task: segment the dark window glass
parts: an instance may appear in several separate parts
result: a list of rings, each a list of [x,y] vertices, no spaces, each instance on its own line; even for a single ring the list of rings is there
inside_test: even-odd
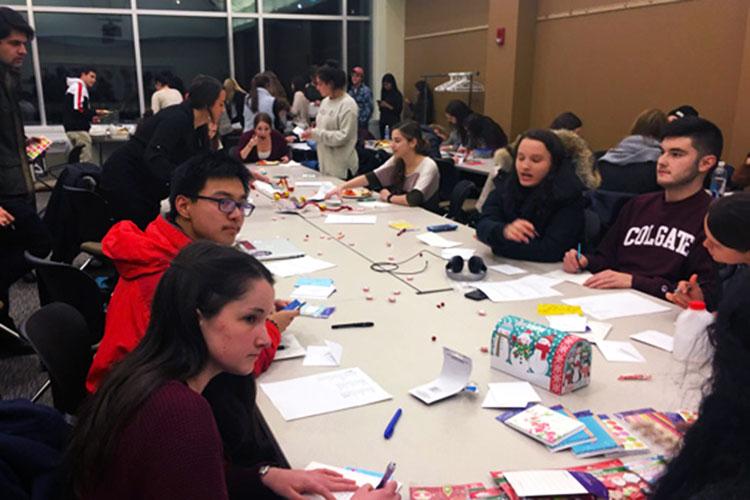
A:
[[[252,13],[257,13],[257,4],[256,0],[232,0],[231,3],[233,12]]]
[[[233,38],[235,69],[235,78],[239,84],[247,90],[249,90],[250,82],[254,75],[260,71],[259,50],[258,27],[257,19],[233,19]]]
[[[347,7],[347,15],[367,16],[371,15],[372,4],[372,0],[348,0]]]
[[[47,121],[51,124],[62,124],[62,108],[67,87],[66,76],[76,76],[83,65],[91,65],[97,71],[97,84],[89,91],[92,108],[104,108],[113,111],[112,121],[134,121],[139,117],[139,111],[131,17],[118,15],[49,13],[37,13],[35,17]]]
[[[264,12],[273,13],[298,14],[341,15],[341,0],[264,0],[263,5]]]
[[[223,18],[174,17],[154,16],[139,16],[139,27],[146,107],[150,108],[151,94],[155,91],[153,77],[160,72],[167,72],[177,78],[174,87],[183,92],[197,74],[209,75],[223,81],[229,74],[228,61],[227,20]]]
[[[301,21],[279,20],[264,20],[264,35],[266,68],[275,72],[287,90],[292,78],[297,75],[304,76],[309,73],[310,66],[322,64],[326,59],[334,59],[341,62],[342,23],[338,21]]]
[[[375,78],[371,73],[371,45],[370,41],[371,35],[371,23],[368,21],[347,21],[347,51],[348,63],[347,74],[354,66],[361,66],[365,71],[365,83],[371,86]]]
[[[137,4],[138,8],[143,9],[174,10],[201,11],[226,11],[226,4],[225,0],[137,0]]]
[[[33,0],[33,4],[36,6],[51,6],[74,7],[85,7],[108,8],[130,8],[130,0]]]
[[[6,0],[2,2],[5,5],[26,5],[26,1],[24,0]],[[24,18],[27,18],[26,14],[25,16],[24,14]]]

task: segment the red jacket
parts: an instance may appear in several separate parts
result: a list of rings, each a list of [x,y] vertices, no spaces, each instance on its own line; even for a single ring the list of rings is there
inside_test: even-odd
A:
[[[143,232],[131,221],[123,221],[113,226],[101,242],[104,254],[112,260],[120,276],[108,306],[107,310],[104,336],[95,355],[87,377],[86,386],[88,391],[93,393],[114,364],[135,348],[144,335],[150,320],[151,303],[159,280],[179,251],[192,241],[176,226],[159,215]],[[256,360],[254,372],[256,376],[267,369],[274,357],[281,338],[278,328],[268,320],[266,326],[272,345],[262,351]]]

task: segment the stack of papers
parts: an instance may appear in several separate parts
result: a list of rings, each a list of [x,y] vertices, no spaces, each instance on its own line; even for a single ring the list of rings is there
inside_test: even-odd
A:
[[[450,248],[460,246],[462,243],[450,240],[443,237],[438,234],[431,232],[426,232],[420,234],[416,236],[417,239],[430,246],[441,248]]]
[[[286,277],[298,274],[305,274],[329,268],[335,267],[335,264],[308,256],[300,258],[268,262],[265,264],[271,273],[279,277]]]
[[[486,294],[491,301],[497,302],[532,300],[547,297],[563,295],[559,292],[551,287],[559,282],[539,275],[532,274],[519,279],[501,282],[489,282],[477,283],[475,286]]]
[[[260,387],[278,410],[282,416],[287,421],[341,410],[371,404],[393,398],[359,368],[351,368],[297,378],[279,382],[261,383]]]
[[[600,320],[605,320],[629,316],[634,316],[669,311],[668,307],[629,291],[613,293],[600,294],[562,300],[565,304],[580,305],[586,314]]]
[[[506,264],[499,264],[497,265],[489,266],[488,269],[500,272],[506,275],[513,275],[524,274],[528,272],[523,269],[512,265]]]
[[[505,383],[488,383],[489,389],[482,406],[484,408],[525,408],[531,402],[540,402],[541,398],[529,382],[507,382]]]
[[[325,345],[321,346],[308,346],[305,359],[303,361],[303,366],[339,366],[340,364],[343,353],[343,348],[340,344],[331,341],[325,340]]]
[[[584,425],[575,418],[564,415],[542,405],[538,404],[521,411],[510,411],[502,414],[496,418],[509,426],[548,446],[555,446],[568,437],[584,429]]]

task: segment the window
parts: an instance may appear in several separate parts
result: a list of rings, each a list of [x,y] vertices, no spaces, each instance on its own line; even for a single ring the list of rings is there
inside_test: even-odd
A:
[[[178,10],[193,11],[213,11],[226,12],[226,4],[224,0],[137,0],[138,9]]]
[[[372,7],[372,0],[348,0],[347,7],[347,14],[351,16],[370,16]]]
[[[371,75],[370,31],[371,25],[370,21],[350,21],[347,22],[347,50],[348,64],[347,73],[355,66],[361,66],[365,71],[365,81],[370,87],[378,76]]]
[[[112,8],[130,8],[130,0],[35,0],[34,5],[45,6],[78,7]]]
[[[258,27],[258,22],[254,19],[233,19],[233,39],[235,70],[235,78],[238,83],[247,90],[249,90],[250,82],[254,75],[260,72],[259,50]]]
[[[169,72],[179,79],[176,85],[179,90],[185,90],[196,75],[201,74],[209,75],[223,81],[229,74],[229,62],[227,56],[227,22],[225,18],[149,16],[140,16],[139,23],[146,109],[150,108],[150,99],[154,89],[153,77],[160,72]],[[184,88],[179,89],[180,79]]]
[[[236,13],[253,13],[257,12],[257,5],[255,0],[231,0],[232,11]]]
[[[289,84],[294,76],[304,76],[312,65],[322,64],[326,59],[334,59],[341,62],[342,50],[342,23],[335,21],[313,21],[277,20],[264,20],[264,37],[266,60],[266,69],[274,71],[285,85]]]
[[[337,15],[341,15],[341,0],[264,0],[263,5],[264,12],[272,13],[295,14]]]
[[[97,73],[97,84],[89,91],[92,108],[104,108],[113,111],[112,120],[133,121],[140,115],[138,101],[131,17],[115,15],[52,13],[36,13],[35,17],[47,122],[54,124],[62,123],[62,109],[67,88],[66,77],[75,76],[84,64],[94,67]]]

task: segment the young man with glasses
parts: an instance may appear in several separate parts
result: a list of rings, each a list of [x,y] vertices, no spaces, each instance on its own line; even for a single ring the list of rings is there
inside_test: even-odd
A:
[[[120,277],[108,307],[104,336],[95,356],[87,380],[87,389],[93,393],[114,364],[136,347],[145,333],[150,317],[150,306],[158,282],[172,260],[182,248],[192,241],[204,239],[225,245],[232,245],[246,217],[251,215],[254,207],[247,199],[250,176],[248,171],[242,164],[220,152],[212,152],[196,156],[179,167],[174,173],[171,184],[170,211],[166,216],[159,215],[143,232],[132,221],[124,221],[114,225],[102,241],[103,252],[114,262]],[[280,311],[273,315],[267,326],[272,345],[261,354],[256,363],[256,375],[266,369],[272,360],[280,340],[280,333],[290,324],[296,312]]]

